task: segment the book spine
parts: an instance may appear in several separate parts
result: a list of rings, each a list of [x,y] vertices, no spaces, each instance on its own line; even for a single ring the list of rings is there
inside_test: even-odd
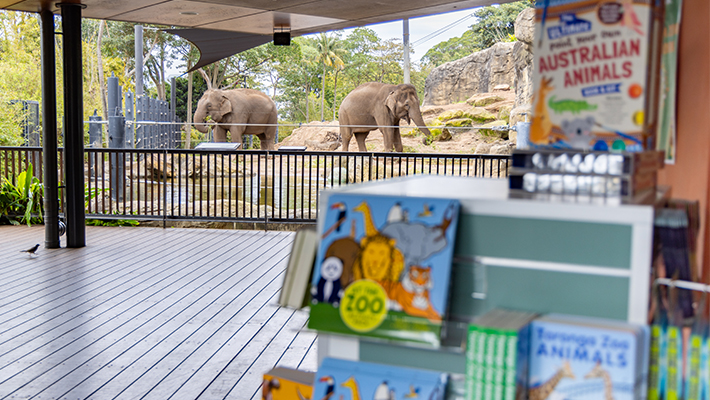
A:
[[[517,374],[518,340],[518,336],[516,332],[511,332],[506,335],[505,364],[504,371],[505,371],[504,394],[504,400],[515,400],[515,395],[517,386],[516,381]]]
[[[470,325],[468,329],[466,359],[466,379],[465,383],[466,393],[466,400],[473,400],[475,394],[480,386],[480,380],[477,379],[477,373],[480,372],[480,366],[477,362],[476,358],[481,349],[478,346],[481,333],[478,327],[474,325]]]
[[[659,385],[661,364],[660,363],[661,359],[660,350],[663,330],[661,326],[654,324],[651,328],[651,336],[650,355],[648,385],[648,400],[660,400],[660,389]]]
[[[685,391],[686,395],[685,400],[700,400],[700,368],[702,347],[703,341],[701,336],[697,335],[692,335],[689,342],[689,349],[686,364],[686,386]]]
[[[710,400],[710,343],[708,337],[704,337],[702,346],[701,355],[701,362],[700,364],[701,368],[700,391],[700,396],[702,400]]]
[[[665,397],[666,400],[677,400],[682,399],[682,377],[682,334],[680,328],[676,326],[669,326],[667,332],[668,341],[667,344],[667,369]]]
[[[483,400],[494,400],[495,378],[495,347],[497,338],[494,331],[488,330],[486,332],[484,358],[484,377]]]
[[[504,395],[505,371],[506,349],[507,335],[501,331],[496,331],[495,336],[494,371],[494,400],[504,400]]]

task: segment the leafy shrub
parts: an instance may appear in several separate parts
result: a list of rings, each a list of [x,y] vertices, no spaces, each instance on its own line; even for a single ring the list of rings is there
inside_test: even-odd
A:
[[[33,176],[33,169],[31,164],[28,164],[27,170],[20,173],[17,177],[15,186],[8,178],[4,177],[0,189],[0,221],[17,225],[21,223],[25,223],[29,226],[33,223],[43,223],[43,200],[44,188],[37,178]]]

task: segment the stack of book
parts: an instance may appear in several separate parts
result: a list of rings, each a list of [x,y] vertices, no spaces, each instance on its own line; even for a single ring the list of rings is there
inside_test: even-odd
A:
[[[529,324],[536,314],[530,313],[495,309],[482,316],[469,326],[467,346],[466,385],[466,399],[474,400],[485,399],[524,399],[527,377],[527,361],[529,337]]]
[[[645,399],[647,395],[647,386],[650,340],[649,326],[635,325],[617,321],[584,317],[551,314],[533,321],[530,329],[529,384],[529,398],[545,398],[554,394],[559,398],[592,399]]]

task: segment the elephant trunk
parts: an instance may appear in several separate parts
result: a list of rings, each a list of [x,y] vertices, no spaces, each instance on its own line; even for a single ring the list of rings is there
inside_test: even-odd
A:
[[[194,115],[193,122],[197,124],[195,127],[199,132],[204,133],[208,133],[208,125],[203,124],[207,115],[203,105],[198,103],[197,109]]]
[[[414,122],[422,133],[424,133],[425,137],[423,141],[427,145],[427,141],[431,134],[429,130],[425,127],[426,125],[424,121],[420,111],[418,107],[414,107],[410,109],[409,115]]]

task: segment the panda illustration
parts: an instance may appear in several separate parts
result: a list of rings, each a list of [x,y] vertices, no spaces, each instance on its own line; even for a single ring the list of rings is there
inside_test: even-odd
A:
[[[326,302],[332,304],[336,307],[338,306],[342,293],[340,278],[343,272],[343,263],[341,259],[334,256],[326,258],[322,263],[320,270],[320,277],[316,286],[312,287],[311,291],[313,303],[322,302]]]

